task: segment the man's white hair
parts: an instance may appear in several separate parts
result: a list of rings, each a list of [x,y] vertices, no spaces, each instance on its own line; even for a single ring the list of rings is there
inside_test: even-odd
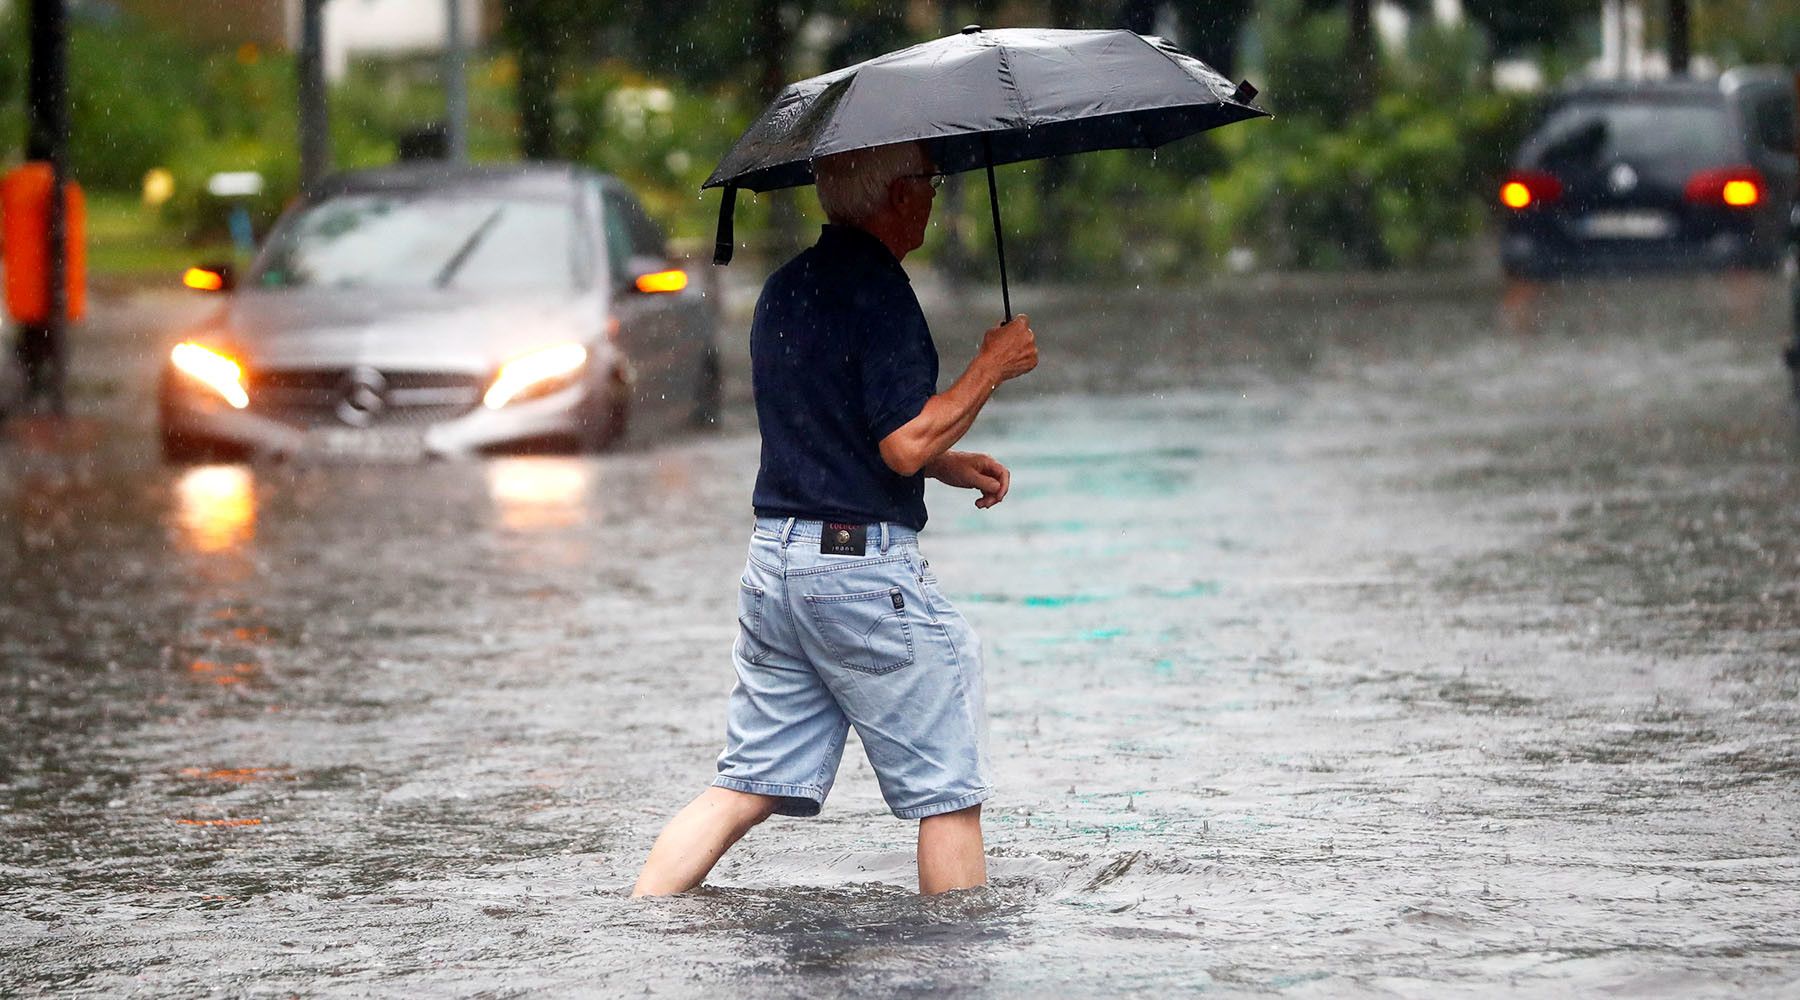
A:
[[[894,180],[907,175],[925,173],[928,169],[928,162],[923,145],[915,140],[830,155],[812,161],[819,201],[829,220],[841,224],[862,223],[885,207],[890,186]]]

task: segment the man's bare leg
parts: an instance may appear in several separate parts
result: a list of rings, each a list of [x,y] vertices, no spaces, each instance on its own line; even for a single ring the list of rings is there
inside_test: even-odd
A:
[[[751,829],[771,815],[777,802],[776,798],[710,786],[669,821],[655,842],[633,891],[632,896],[661,895],[684,892],[699,885],[726,851]]]
[[[980,804],[961,810],[926,818],[920,821],[918,840],[918,872],[920,893],[929,895],[987,884],[980,815]]]

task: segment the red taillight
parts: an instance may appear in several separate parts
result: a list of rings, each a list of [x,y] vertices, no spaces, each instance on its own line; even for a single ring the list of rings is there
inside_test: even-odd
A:
[[[1753,207],[1762,201],[1766,187],[1762,174],[1754,168],[1742,166],[1704,170],[1696,173],[1688,181],[1684,190],[1684,197],[1689,202],[1738,208]]]
[[[1560,199],[1564,190],[1562,183],[1554,175],[1535,171],[1518,171],[1509,175],[1500,190],[1500,200],[1503,205],[1515,211],[1523,210],[1535,204],[1548,204]]]

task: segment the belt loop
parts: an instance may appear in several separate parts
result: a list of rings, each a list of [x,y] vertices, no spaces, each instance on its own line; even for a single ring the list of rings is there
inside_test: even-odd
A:
[[[781,534],[781,543],[784,550],[787,546],[792,532],[798,519],[790,516],[783,527]]]
[[[880,524],[880,549],[882,556],[888,553],[890,541],[889,532],[889,523],[883,520]]]

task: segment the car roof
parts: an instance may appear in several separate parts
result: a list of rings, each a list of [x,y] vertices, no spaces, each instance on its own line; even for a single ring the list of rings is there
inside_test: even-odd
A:
[[[335,174],[321,181],[308,200],[314,201],[347,194],[414,194],[432,191],[479,191],[505,194],[517,197],[555,199],[569,197],[582,180],[597,180],[612,183],[611,179],[581,166],[565,163],[459,164],[441,161],[424,161]]]
[[[1774,66],[1753,65],[1732,68],[1713,78],[1670,78],[1637,81],[1588,79],[1573,83],[1554,95],[1552,102],[1556,104],[1585,101],[1706,101],[1716,99],[1753,85],[1774,85],[1791,92],[1794,77],[1786,68]]]
[[[1719,81],[1712,79],[1700,80],[1690,79],[1668,80],[1650,81],[1584,81],[1566,89],[1554,97],[1557,104],[1593,101],[1639,101],[1650,102],[1673,101],[1720,101],[1725,93]]]

